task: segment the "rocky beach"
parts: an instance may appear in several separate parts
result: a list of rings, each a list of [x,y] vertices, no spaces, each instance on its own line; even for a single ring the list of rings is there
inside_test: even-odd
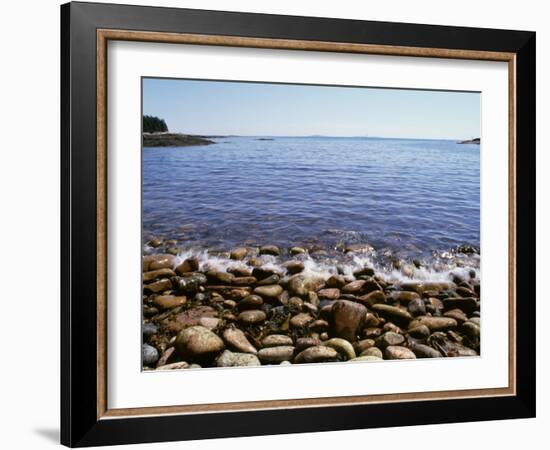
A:
[[[180,247],[174,239],[152,238],[144,244],[143,267],[143,324],[142,361],[144,370],[167,370],[199,368],[340,362],[374,362],[384,360],[479,356],[480,352],[480,283],[478,267],[480,249],[470,246],[456,247],[445,255],[445,267],[416,260],[379,262],[374,247],[366,244],[353,244],[325,250],[309,246],[283,247],[273,245],[236,247],[225,250],[207,251]]]

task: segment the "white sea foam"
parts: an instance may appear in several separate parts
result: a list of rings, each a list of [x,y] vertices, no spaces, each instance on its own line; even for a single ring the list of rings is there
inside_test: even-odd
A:
[[[451,254],[438,256],[434,261],[417,267],[405,262],[398,268],[379,259],[375,251],[354,253],[345,255],[313,257],[307,254],[298,255],[292,258],[302,261],[305,269],[301,272],[304,276],[327,279],[339,273],[354,279],[353,273],[365,267],[372,267],[376,274],[389,282],[397,283],[406,282],[444,282],[452,280],[455,275],[466,279],[470,278],[471,271],[475,271],[475,277],[480,278],[479,263],[479,257],[471,257],[463,261]],[[196,257],[199,261],[199,270],[203,271],[212,270],[224,272],[233,269],[251,267],[247,265],[250,256],[241,261],[231,259],[224,255],[212,254],[207,250],[190,249],[181,252],[176,257],[176,263],[178,264],[189,258]],[[254,255],[253,257],[262,262],[261,268],[278,273],[282,276],[290,276],[285,266],[288,258],[265,255]]]

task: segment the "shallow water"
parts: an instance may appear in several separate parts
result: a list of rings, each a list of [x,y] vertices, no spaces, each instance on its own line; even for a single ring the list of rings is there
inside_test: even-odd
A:
[[[217,143],[209,146],[172,148],[145,148],[143,152],[143,238],[145,243],[152,236],[178,240],[178,245],[226,249],[239,245],[275,244],[283,247],[310,245],[331,249],[355,243],[369,243],[380,253],[404,259],[426,258],[463,244],[480,245],[480,145],[458,144],[454,141],[359,138],[275,138],[266,141],[251,137],[216,138]]]

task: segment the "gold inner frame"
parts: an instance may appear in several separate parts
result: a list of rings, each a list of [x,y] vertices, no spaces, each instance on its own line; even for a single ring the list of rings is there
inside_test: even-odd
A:
[[[173,414],[215,413],[237,411],[354,405],[360,404],[436,400],[481,397],[511,396],[516,394],[516,323],[515,316],[516,298],[515,294],[516,276],[516,173],[515,169],[516,89],[516,57],[515,53],[365,44],[241,37],[232,36],[167,33],[106,29],[97,29],[97,235],[97,419],[109,419],[132,416],[145,416]],[[509,256],[509,325],[509,354],[508,387],[500,388],[440,391],[409,393],[259,401],[174,406],[107,409],[107,366],[106,362],[107,342],[107,294],[106,290],[107,272],[107,91],[107,42],[110,40],[240,47],[386,55],[397,56],[423,57],[500,61],[508,63],[509,83],[509,134],[508,138],[509,214],[508,236]]]

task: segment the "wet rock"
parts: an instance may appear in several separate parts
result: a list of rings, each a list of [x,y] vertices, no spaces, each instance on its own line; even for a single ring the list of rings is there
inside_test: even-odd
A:
[[[413,291],[421,295],[430,291],[437,291],[437,292],[450,289],[450,288],[454,287],[454,284],[445,282],[425,282],[421,283],[415,282],[408,283],[401,283],[401,289],[405,291]]]
[[[192,257],[194,258],[189,258],[185,260],[175,268],[175,272],[179,275],[182,275],[186,273],[195,272],[199,270],[199,262],[198,258]]]
[[[298,311],[302,308],[304,303],[302,299],[299,297],[292,297],[287,301],[287,305],[293,309]]]
[[[315,320],[309,324],[309,329],[316,332],[321,333],[327,331],[329,327],[329,323],[327,321],[323,320]]]
[[[420,325],[425,325],[429,328],[431,332],[453,329],[457,327],[457,323],[455,319],[450,318],[446,317],[439,317],[421,316],[414,319],[410,324],[410,328],[414,328]]]
[[[385,354],[386,358],[391,360],[400,359],[416,359],[416,355],[409,349],[405,347],[399,346],[388,346],[385,350]]]
[[[276,256],[280,255],[280,250],[277,246],[271,245],[268,245],[260,247],[259,251],[260,255],[271,255]]]
[[[415,327],[408,330],[409,335],[413,337],[418,339],[422,339],[427,338],[430,334],[430,329],[425,325],[420,325]]]
[[[255,279],[257,278],[250,276],[246,276],[248,277],[237,277],[233,278],[232,284],[236,286],[250,286],[255,284],[257,280]]]
[[[451,297],[443,299],[443,305],[446,310],[450,310],[458,308],[467,314],[469,314],[478,309],[478,304],[476,299],[472,297],[465,298],[463,297]]]
[[[247,310],[242,312],[238,316],[238,321],[246,325],[252,325],[260,323],[266,320],[266,313],[261,310]]]
[[[407,323],[413,319],[412,315],[407,311],[398,307],[384,304],[376,304],[372,306],[372,310],[383,316],[402,324]]]
[[[289,336],[277,334],[273,334],[275,335],[270,335],[265,337],[261,342],[263,347],[289,346],[293,346],[293,340]]]
[[[248,252],[247,248],[241,247],[233,249],[232,249],[230,253],[230,258],[234,260],[242,260],[247,256]]]
[[[199,325],[200,325],[210,330],[215,330],[213,329],[217,328],[220,323],[220,319],[219,318],[207,317],[201,317],[199,320]]]
[[[319,307],[319,317],[325,320],[330,320],[332,316],[332,309],[334,301],[321,301],[318,307]]]
[[[230,348],[241,353],[247,353],[256,354],[257,352],[256,348],[250,343],[243,331],[236,328],[227,328],[223,333],[223,338],[229,348]]]
[[[258,357],[263,363],[272,364],[278,364],[284,361],[288,361],[292,359],[294,354],[294,346],[274,346],[260,349],[258,353]]]
[[[379,290],[375,290],[363,296],[357,297],[357,301],[369,307],[376,304],[386,304],[386,297],[383,292]]]
[[[285,264],[286,271],[290,274],[296,274],[302,272],[304,269],[304,263],[301,261],[290,261]]]
[[[333,348],[335,350],[347,359],[349,360],[355,358],[356,354],[354,349],[351,343],[344,339],[338,338],[333,338],[324,342],[325,346]]]
[[[375,339],[381,335],[383,333],[381,328],[373,327],[369,327],[364,330],[364,336],[367,338],[371,339]]]
[[[345,294],[356,294],[360,292],[366,282],[365,280],[357,280],[352,282],[351,282],[342,287],[341,292]]]
[[[254,294],[258,295],[264,298],[272,299],[276,299],[278,296],[282,294],[283,290],[283,288],[279,285],[268,285],[266,286],[260,286],[255,288],[253,292],[254,292]]]
[[[320,299],[322,299],[337,300],[340,296],[340,290],[336,288],[326,288],[318,291],[317,294]]]
[[[443,356],[439,351],[429,346],[422,344],[417,344],[412,347],[412,349],[413,353],[419,358],[438,358]]]
[[[182,330],[178,335],[175,344],[176,349],[183,359],[189,361],[210,361],[219,353],[224,349],[224,342],[215,333],[202,326],[193,326]]]
[[[306,326],[315,319],[308,314],[304,313],[300,313],[290,318],[290,323],[291,327],[296,328],[302,328]]]
[[[364,294],[368,294],[375,291],[383,291],[383,289],[379,283],[373,278],[368,278],[370,279],[365,279],[365,283],[363,284],[361,292]]]
[[[156,270],[166,268],[172,269],[176,261],[175,255],[165,254],[160,254],[158,255],[148,255],[143,258],[143,270],[144,272]]]
[[[169,309],[184,305],[187,301],[186,296],[162,295],[153,297],[153,303],[158,309],[163,311]]]
[[[457,342],[452,341],[448,339],[445,333],[441,332],[434,332],[427,340],[427,344],[441,352],[444,356],[449,357],[474,356],[478,356],[476,351],[461,344]]]
[[[154,238],[149,241],[148,241],[147,245],[154,248],[157,248],[161,246],[163,242],[162,239],[158,238]]]
[[[231,285],[235,277],[235,275],[225,272],[210,270],[205,273],[209,283]]]
[[[162,327],[167,331],[171,333],[177,333],[184,328],[199,325],[202,318],[216,318],[218,314],[216,310],[208,306],[196,306],[180,313],[176,315],[174,319],[169,319],[162,322]]]
[[[364,324],[365,327],[377,327],[381,325],[381,320],[372,313],[368,312],[365,317]]]
[[[168,347],[163,353],[160,358],[157,362],[157,367],[162,366],[169,364],[171,360],[172,360],[175,353],[175,348],[173,347]]]
[[[400,303],[404,303],[406,304],[414,300],[419,299],[420,299],[420,295],[418,293],[409,291],[401,291],[397,292],[393,292],[391,297],[395,301],[399,301]]]
[[[255,355],[248,353],[235,353],[228,350],[224,350],[216,359],[215,364],[218,367],[225,367],[248,366],[260,366],[261,364],[259,360]]]
[[[290,252],[291,255],[294,255],[306,253],[306,251],[304,248],[298,247],[292,247],[289,252]]]
[[[147,305],[143,305],[143,313],[144,317],[152,317],[158,314],[159,312],[159,310],[155,307],[148,307]]]
[[[146,339],[155,334],[158,332],[158,327],[154,324],[150,322],[142,325],[142,334],[144,339]]]
[[[421,298],[417,298],[408,302],[407,307],[408,312],[413,316],[418,316],[427,314],[426,313],[426,308],[425,303]]]
[[[356,353],[356,354],[360,354],[365,350],[374,346],[375,346],[375,341],[372,339],[362,339],[364,340],[357,341],[354,345],[354,349]]]
[[[469,320],[470,322],[475,323],[478,327],[481,326],[481,321],[480,317],[470,317]]]
[[[151,293],[158,293],[171,290],[172,288],[172,282],[168,279],[162,279],[149,284],[143,286],[144,292]]]
[[[326,282],[326,287],[329,288],[341,288],[347,284],[348,282],[344,276],[342,275],[332,275]]]
[[[366,356],[373,356],[377,358],[378,359],[383,359],[383,354],[381,350],[379,348],[375,347],[369,347],[371,348],[367,348],[361,352],[359,356],[361,357]]]
[[[176,370],[192,368],[192,367],[193,366],[186,362],[182,361],[183,362],[177,362],[159,366],[157,366],[156,370]]]
[[[454,309],[444,313],[443,316],[446,317],[452,318],[456,320],[458,324],[462,324],[468,320],[468,318],[461,309]]]
[[[312,304],[317,307],[319,306],[320,302],[319,298],[317,293],[313,291],[309,291],[307,295],[307,297],[308,303]]]
[[[245,288],[231,288],[225,293],[224,291],[224,295],[226,295],[231,299],[236,300],[234,301],[239,301],[245,298],[251,294],[250,290]]]
[[[294,361],[295,364],[308,363],[316,363],[323,362],[336,361],[338,357],[338,352],[332,348],[322,345],[324,346],[319,346],[309,347],[299,353],[296,357]]]
[[[403,334],[403,331],[398,326],[391,322],[386,322],[382,328],[384,332],[391,332],[389,331],[399,334]]]
[[[236,266],[232,267],[229,267],[227,270],[228,273],[232,273],[236,277],[248,277],[252,276],[252,270],[246,266]]]
[[[263,298],[258,295],[249,295],[239,301],[237,305],[239,310],[244,311],[242,310],[259,309],[263,304]]]
[[[458,286],[455,291],[459,296],[468,298],[469,297],[475,297],[476,295],[476,293],[471,289],[467,287],[462,286]]]
[[[158,360],[159,359],[159,355],[158,350],[154,347],[148,344],[143,344],[142,347],[142,362],[144,366],[154,366]]]
[[[406,341],[403,335],[390,331],[388,331],[376,339],[376,346],[383,350],[390,346],[398,346]]]
[[[159,269],[143,273],[143,277],[142,279],[144,283],[148,283],[155,280],[162,278],[170,278],[170,277],[175,275],[174,271],[168,268],[162,268],[164,269]]]
[[[461,329],[463,333],[470,337],[476,338],[479,339],[480,335],[480,329],[479,325],[472,321],[467,321],[462,325]]]
[[[312,337],[301,337],[303,338],[298,338],[296,341],[296,352],[300,352],[305,349],[311,347],[321,345],[321,343],[319,339]]]
[[[363,276],[370,276],[368,277],[374,276],[375,273],[373,268],[369,267],[364,267],[361,269],[357,270],[353,272],[353,275],[357,278]]]
[[[351,342],[355,341],[360,328],[362,325],[367,311],[366,307],[361,304],[346,300],[337,300],[332,307],[332,325],[334,334],[336,337],[340,337]]]
[[[345,253],[365,253],[373,251],[374,249],[371,245],[364,243],[360,243],[356,244],[351,244],[346,246],[344,250]]]
[[[277,274],[273,274],[263,279],[262,280],[257,282],[257,286],[262,286],[273,285],[278,284],[280,280],[280,276]]]
[[[171,280],[173,287],[177,290],[181,292],[189,293],[193,293],[197,292],[202,285],[206,284],[207,280],[206,276],[200,273],[194,272],[195,273],[190,273],[183,276],[172,277]]]
[[[306,277],[302,274],[298,274],[291,277],[288,283],[288,289],[291,294],[302,297],[307,296],[308,292],[313,291],[317,291],[323,286],[324,282],[323,278],[315,277]]]
[[[376,361],[381,360],[383,359],[379,357],[374,355],[362,355],[358,357],[357,357],[352,360],[349,361],[352,362],[357,362],[372,361]]]
[[[444,306],[442,301],[435,297],[429,297],[427,301],[426,302],[426,306],[432,307],[431,308],[436,311],[442,310]]]

